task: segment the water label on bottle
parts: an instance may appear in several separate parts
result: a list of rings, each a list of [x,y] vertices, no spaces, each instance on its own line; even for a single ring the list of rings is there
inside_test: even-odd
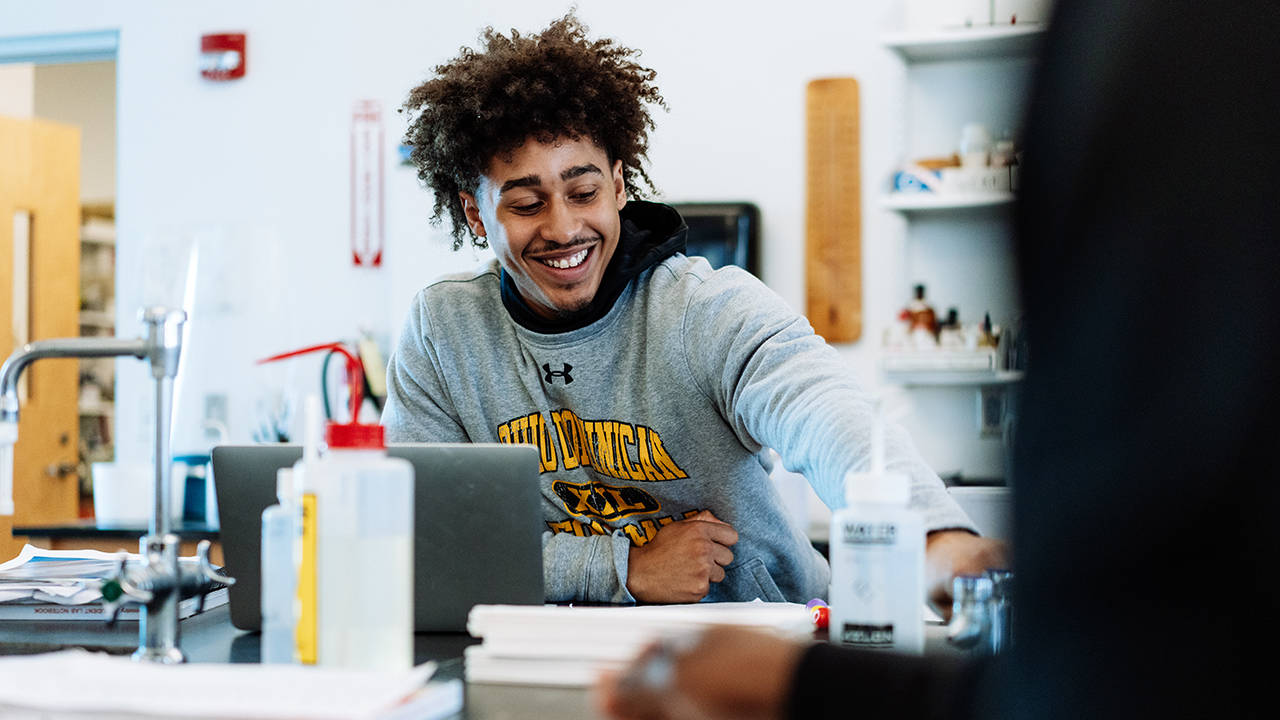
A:
[[[862,624],[844,623],[841,629],[840,640],[845,645],[871,649],[889,649],[893,647],[894,641],[894,624]]]
[[[896,543],[898,531],[896,522],[845,522],[842,526],[842,539],[845,544],[866,545],[892,545]]]

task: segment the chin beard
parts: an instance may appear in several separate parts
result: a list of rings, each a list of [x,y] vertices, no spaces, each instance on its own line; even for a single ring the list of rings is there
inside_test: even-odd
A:
[[[590,310],[592,300],[584,300],[571,307],[558,307],[554,308],[558,320],[565,322],[574,320],[586,314]]]

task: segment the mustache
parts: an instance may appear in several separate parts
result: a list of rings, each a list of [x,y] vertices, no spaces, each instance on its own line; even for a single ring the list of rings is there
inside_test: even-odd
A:
[[[529,248],[526,252],[533,254],[561,251],[592,244],[602,242],[603,238],[599,234],[577,236],[567,243],[547,243],[536,248]]]

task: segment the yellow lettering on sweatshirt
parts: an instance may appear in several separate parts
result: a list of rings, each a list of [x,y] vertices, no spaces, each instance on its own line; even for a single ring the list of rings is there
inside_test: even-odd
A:
[[[614,439],[617,423],[613,421],[604,421],[596,423],[598,435],[597,446],[599,450],[599,457],[603,465],[602,470],[611,477],[621,477],[617,468],[616,450]]]
[[[566,410],[552,411],[552,419],[555,426],[563,463],[563,469],[568,470],[575,469],[580,466],[579,453],[576,434],[572,420],[566,420],[566,415],[572,417],[572,413]]]
[[[650,431],[649,435],[652,445],[653,458],[656,465],[662,469],[663,476],[668,479],[683,479],[688,477],[687,473],[680,468],[668,454],[658,434],[658,433]]]
[[[528,416],[535,432],[536,444],[540,452],[540,472],[549,472],[557,470],[557,458],[546,420],[539,412]]]
[[[640,481],[646,480],[645,474],[631,463],[629,447],[635,447],[635,431],[631,425],[619,424],[616,434],[618,441],[618,456],[621,462],[621,468],[627,478]]]
[[[567,408],[550,412],[550,419],[540,413],[533,413],[512,419],[499,425],[496,430],[499,442],[510,444],[528,444],[539,448],[541,473],[590,467],[602,475],[628,481],[655,482],[684,479],[689,476],[668,452],[658,432],[648,427],[615,420],[583,420]]]

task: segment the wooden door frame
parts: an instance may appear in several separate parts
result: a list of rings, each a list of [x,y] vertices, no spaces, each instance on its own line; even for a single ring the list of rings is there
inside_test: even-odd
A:
[[[120,34],[118,28],[80,32],[0,37],[0,64],[27,63],[42,65],[110,61],[117,60]],[[0,561],[13,556],[26,538],[11,538],[11,528],[14,520],[28,517],[34,511],[42,520],[69,515],[65,520],[74,521],[78,515],[79,482],[73,478],[62,478],[62,484],[70,484],[75,489],[55,488],[51,497],[45,497],[48,493],[41,492],[35,503],[43,507],[19,507],[14,517],[0,517]],[[46,367],[28,369],[28,374],[64,375],[70,373],[73,397],[78,391],[76,360],[45,361]],[[79,326],[55,328],[42,327],[32,319],[31,338],[78,335]],[[79,153],[76,157],[77,189],[74,199],[76,235],[75,245],[77,256],[79,249],[78,233],[81,202],[78,189]],[[78,432],[78,418],[72,418],[71,437],[75,438]],[[79,296],[78,266],[77,262],[74,295]],[[34,268],[37,259],[34,247],[31,260]],[[71,449],[74,463],[77,449],[73,442]],[[68,504],[64,495],[71,498],[69,509],[61,506]],[[10,221],[7,216],[1,219],[7,226]],[[24,444],[20,430],[19,447]],[[15,477],[15,486],[19,484],[19,478]],[[15,497],[20,491],[15,487]],[[77,300],[75,310],[80,306]]]

